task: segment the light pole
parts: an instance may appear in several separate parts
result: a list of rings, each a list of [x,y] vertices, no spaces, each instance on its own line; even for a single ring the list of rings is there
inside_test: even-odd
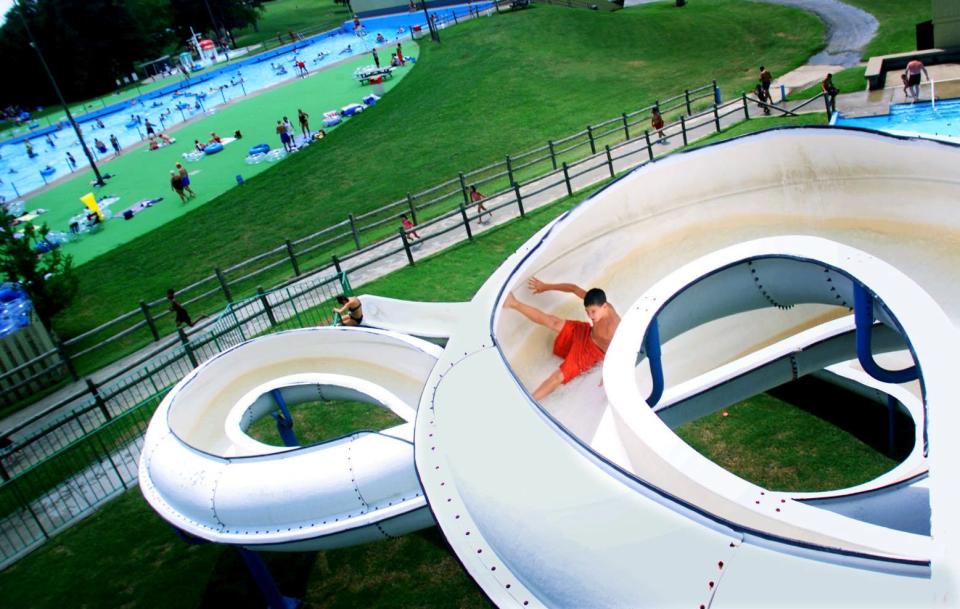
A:
[[[23,5],[18,2],[16,8],[19,14],[29,40],[30,46],[35,50],[61,104],[70,123],[73,127],[86,157],[90,165],[94,172],[96,179],[95,184],[102,187],[105,183],[102,177],[91,153],[87,146],[83,137],[79,126],[74,119],[64,98],[45,59],[36,42],[25,18]]]
[[[428,11],[427,4],[427,0],[421,0],[423,10],[431,36],[432,40],[439,43],[440,41],[439,32],[430,18],[431,17]]]

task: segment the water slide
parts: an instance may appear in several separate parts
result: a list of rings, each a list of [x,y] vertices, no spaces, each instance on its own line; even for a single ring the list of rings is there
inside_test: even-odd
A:
[[[626,175],[538,232],[491,276],[470,303],[408,303],[363,295],[365,321],[388,330],[316,329],[261,337],[204,363],[173,389],[152,420],[141,464],[141,486],[149,502],[164,518],[190,533],[212,541],[278,550],[335,547],[394,535],[436,522],[468,572],[497,606],[537,607],[953,606],[960,604],[956,579],[958,494],[945,472],[959,457],[950,430],[958,425],[948,348],[956,344],[960,291],[953,278],[960,255],[957,168],[960,150],[948,144],[845,129],[803,128],[772,131],[668,157]],[[806,374],[818,374],[869,395],[910,416],[916,441],[907,459],[882,476],[851,488],[815,493],[774,492],[742,480],[698,454],[675,435],[670,428]],[[530,276],[603,287],[623,318],[604,363],[537,404],[529,394],[559,363],[550,351],[553,335],[500,305],[508,292],[564,318],[584,319],[581,303],[567,294],[531,295],[524,284]],[[318,396],[362,398],[397,412],[407,424],[308,447],[269,447],[245,435],[250,423],[289,402],[316,400]],[[446,340],[444,349],[412,336]]]

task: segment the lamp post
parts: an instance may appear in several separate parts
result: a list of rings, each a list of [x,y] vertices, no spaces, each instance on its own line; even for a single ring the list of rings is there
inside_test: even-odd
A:
[[[86,144],[79,126],[74,119],[64,98],[45,59],[34,38],[25,17],[23,5],[18,2],[16,8],[19,14],[29,40],[30,46],[35,50],[42,65],[66,114],[67,119],[73,127],[86,157],[95,175],[96,179],[95,184],[102,187],[105,183],[90,151]]]
[[[430,32],[432,40],[439,43],[440,41],[439,31],[431,20],[427,5],[427,0],[421,0],[421,2],[424,14],[427,21],[428,29]]]

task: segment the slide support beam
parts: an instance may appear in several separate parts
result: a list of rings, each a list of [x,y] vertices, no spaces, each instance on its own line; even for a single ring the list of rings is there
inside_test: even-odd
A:
[[[873,297],[864,286],[854,281],[853,284],[855,324],[856,328],[856,350],[859,363],[870,376],[881,382],[894,383],[898,384],[912,381],[919,378],[919,371],[916,365],[900,370],[888,370],[880,366],[874,359],[871,346],[872,328],[874,319],[873,306],[874,302]]]
[[[661,346],[658,322],[655,317],[648,328],[644,343],[644,348],[649,364],[652,381],[653,384],[650,395],[647,400],[648,405],[652,408],[658,403],[662,396],[664,387]]]
[[[293,430],[294,423],[293,418],[280,391],[274,388],[271,393],[280,411],[279,413],[275,412],[273,413],[276,423],[278,431],[285,446],[298,446],[300,445]]]

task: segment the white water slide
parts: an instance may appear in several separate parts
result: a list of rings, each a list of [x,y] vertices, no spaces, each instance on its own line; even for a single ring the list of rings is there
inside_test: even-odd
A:
[[[292,550],[332,547],[388,537],[437,522],[465,568],[495,604],[505,607],[931,607],[960,605],[957,579],[959,494],[948,468],[958,465],[957,378],[950,355],[958,340],[960,237],[960,147],[846,129],[803,128],[772,131],[669,157],[628,174],[544,228],[501,265],[469,303],[411,303],[363,295],[365,321],[388,330],[314,329],[266,336],[219,355],[196,369],[169,393],[150,425],[141,463],[141,487],[150,504],[173,525],[204,539],[262,549]],[[916,443],[908,457],[891,471],[856,487],[817,493],[772,492],[735,476],[688,447],[670,429],[808,373],[866,394],[910,416]],[[557,365],[550,333],[500,306],[507,292],[562,317],[584,319],[582,305],[567,294],[531,295],[524,286],[529,277],[603,287],[624,318],[602,365],[569,383],[538,405],[529,394]],[[243,430],[282,403],[346,397],[383,405],[412,423],[308,447],[272,448],[251,439]],[[448,339],[443,349],[412,336]]]

